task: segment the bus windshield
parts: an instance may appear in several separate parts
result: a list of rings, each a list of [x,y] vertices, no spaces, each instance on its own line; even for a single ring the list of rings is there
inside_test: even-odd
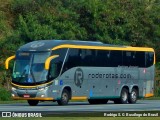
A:
[[[49,57],[50,53],[51,52],[27,52],[20,52],[16,54],[16,58],[13,71],[12,80],[13,83],[17,83],[22,85],[31,84],[35,84],[42,83],[47,81],[47,76],[48,72],[49,71],[45,70],[44,63],[45,65],[45,60]]]

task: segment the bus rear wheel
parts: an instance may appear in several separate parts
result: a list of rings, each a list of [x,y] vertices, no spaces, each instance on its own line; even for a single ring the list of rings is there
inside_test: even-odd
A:
[[[132,104],[136,103],[138,97],[138,93],[136,89],[134,87],[129,95],[129,97],[128,102]]]
[[[114,103],[117,104],[126,104],[128,101],[128,96],[129,98],[128,94],[128,90],[125,88],[123,88],[121,92],[120,98],[114,100]]]
[[[28,104],[31,106],[35,106],[38,105],[39,101],[37,100],[28,100]]]
[[[69,101],[69,95],[70,97],[68,90],[64,89],[61,96],[60,100],[57,100],[57,103],[60,105],[67,105]]]

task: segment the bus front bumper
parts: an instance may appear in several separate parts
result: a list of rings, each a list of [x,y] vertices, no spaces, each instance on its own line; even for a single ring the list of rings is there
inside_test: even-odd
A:
[[[46,101],[53,101],[54,99],[55,98],[51,98],[47,97],[49,98],[45,97],[46,98],[39,97],[31,98],[17,97],[13,97],[12,95],[12,99],[15,100],[33,100]]]

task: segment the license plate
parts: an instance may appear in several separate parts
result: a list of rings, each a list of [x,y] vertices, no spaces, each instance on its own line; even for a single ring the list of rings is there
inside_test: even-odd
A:
[[[29,98],[31,96],[26,94],[22,96],[25,98]]]

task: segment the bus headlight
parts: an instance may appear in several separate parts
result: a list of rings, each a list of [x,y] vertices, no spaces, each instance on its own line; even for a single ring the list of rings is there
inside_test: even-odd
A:
[[[44,88],[40,88],[39,91],[43,91],[47,89],[47,87],[42,87]]]
[[[13,87],[12,86],[12,91],[15,91],[17,89]]]
[[[15,94],[12,94],[12,97],[15,97]]]
[[[45,97],[45,95],[41,95],[41,97]]]

